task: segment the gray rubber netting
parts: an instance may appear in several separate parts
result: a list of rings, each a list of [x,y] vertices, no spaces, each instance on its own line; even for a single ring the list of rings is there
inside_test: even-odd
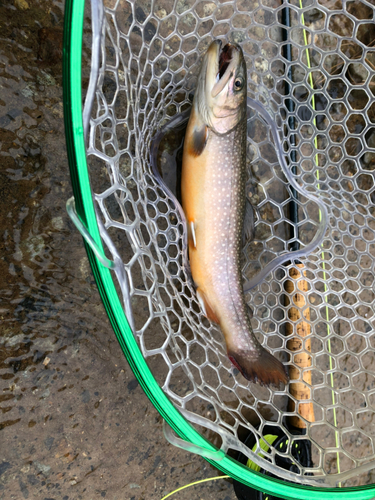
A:
[[[248,174],[247,195],[255,210],[255,240],[246,242],[243,251],[243,271],[248,302],[253,312],[252,325],[260,341],[287,365],[297,366],[285,338],[304,320],[311,326],[311,366],[299,377],[306,382],[311,371],[311,395],[316,421],[306,423],[312,450],[313,468],[305,469],[295,457],[296,472],[288,474],[278,467],[279,451],[273,448],[260,459],[264,468],[297,482],[351,485],[373,483],[375,421],[374,300],[375,214],[374,168],[375,164],[375,66],[373,6],[367,2],[303,0],[303,8],[294,0],[289,4],[291,28],[281,28],[284,5],[275,0],[204,1],[186,0],[105,0],[102,19],[93,20],[99,33],[99,53],[93,44],[93,58],[99,54],[99,65],[92,67],[94,92],[85,109],[91,110],[87,143],[87,151],[92,187],[105,241],[113,243],[111,258],[118,252],[130,283],[131,323],[143,354],[162,389],[207,438],[225,450],[240,448],[240,439],[250,430],[260,437],[266,424],[281,426],[290,438],[285,454],[290,456],[294,440],[285,424],[287,417],[296,414],[289,386],[280,391],[249,383],[230,365],[221,333],[204,318],[184,263],[186,246],[183,217],[172,193],[178,194],[178,170],[184,121],[178,117],[175,125],[156,135],[171,119],[190,108],[201,57],[214,38],[240,43],[248,63],[249,97],[262,105],[267,116],[249,107],[248,134]],[[161,188],[151,169],[153,160],[171,191]],[[293,261],[293,250],[310,248],[310,254]],[[303,264],[303,276],[295,277],[296,262]],[[292,63],[286,59],[286,36],[291,48]],[[295,303],[297,289],[305,302],[300,308]],[[161,141],[158,149],[151,154],[155,136]],[[289,317],[293,307],[298,323],[291,323]],[[273,121],[277,136],[273,137],[269,121]],[[298,222],[290,215],[297,206]],[[309,351],[305,340],[300,351]],[[127,302],[125,280],[121,285]],[[282,166],[280,150],[286,160]],[[302,279],[307,282],[302,292]]]

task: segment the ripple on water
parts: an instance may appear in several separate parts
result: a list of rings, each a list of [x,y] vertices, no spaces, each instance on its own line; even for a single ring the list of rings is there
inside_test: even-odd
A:
[[[92,320],[97,308],[96,288],[90,272],[81,239],[75,234],[65,212],[65,201],[71,193],[68,175],[63,128],[61,73],[62,35],[62,7],[60,2],[40,2],[30,0],[21,5],[18,0],[14,2],[5,2],[1,5],[2,35],[0,42],[0,84],[2,89],[0,101],[0,124],[1,132],[0,155],[0,221],[2,229],[0,271],[1,322],[0,351],[0,396],[1,408],[0,429],[17,424],[30,428],[38,423],[28,415],[35,405],[35,396],[46,402],[52,396],[51,385],[57,383],[67,366],[67,348],[78,353],[82,340],[90,334],[94,336],[97,329]],[[107,326],[106,318],[99,309],[102,322]],[[26,402],[21,406],[14,403],[22,399]]]

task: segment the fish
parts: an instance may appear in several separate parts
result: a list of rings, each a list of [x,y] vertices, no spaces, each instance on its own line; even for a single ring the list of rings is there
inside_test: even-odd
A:
[[[288,378],[284,366],[259,343],[252,329],[243,290],[240,262],[246,203],[245,184],[247,121],[247,75],[246,64],[241,47],[236,44],[224,44],[219,40],[213,40],[203,58],[184,141],[181,180],[181,197],[187,225],[189,262],[198,300],[205,316],[220,327],[225,339],[229,359],[247,380],[265,385],[287,384]]]

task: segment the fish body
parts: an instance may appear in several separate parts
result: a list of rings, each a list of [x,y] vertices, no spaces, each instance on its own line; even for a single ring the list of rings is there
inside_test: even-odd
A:
[[[223,49],[220,41],[213,41],[204,57],[185,138],[184,146],[181,189],[182,202],[188,225],[189,257],[192,276],[196,286],[198,299],[206,316],[212,321],[219,324],[225,338],[229,358],[246,379],[268,385],[272,383],[277,385],[288,380],[283,365],[259,344],[252,330],[243,291],[240,263],[245,207],[246,125],[246,100],[247,94],[246,67],[241,48],[236,45],[227,44]]]

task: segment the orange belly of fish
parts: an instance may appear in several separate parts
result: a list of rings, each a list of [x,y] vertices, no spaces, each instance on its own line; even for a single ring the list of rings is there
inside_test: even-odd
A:
[[[192,277],[197,287],[197,294],[200,301],[204,303],[204,308],[206,316],[215,323],[219,323],[218,312],[219,309],[216,303],[216,295],[213,291],[212,286],[212,274],[214,271],[212,268],[212,257],[208,243],[210,240],[210,231],[216,230],[212,225],[210,216],[207,212],[207,202],[206,198],[209,191],[209,174],[208,169],[212,168],[210,161],[210,152],[209,148],[205,149],[198,157],[189,153],[189,126],[188,128],[185,139],[181,184],[182,202],[187,221],[188,229],[189,260]]]
[[[194,158],[188,155],[185,155],[182,174],[181,187],[183,207],[187,221],[188,227],[189,258],[192,275],[195,283],[198,287],[203,287],[209,277],[209,273],[207,273],[207,263],[205,263],[204,241],[202,237],[209,230],[206,226],[206,222],[204,206],[204,193],[206,166],[206,156],[204,153],[198,158]],[[191,228],[191,224],[194,224],[195,238],[195,247]]]

